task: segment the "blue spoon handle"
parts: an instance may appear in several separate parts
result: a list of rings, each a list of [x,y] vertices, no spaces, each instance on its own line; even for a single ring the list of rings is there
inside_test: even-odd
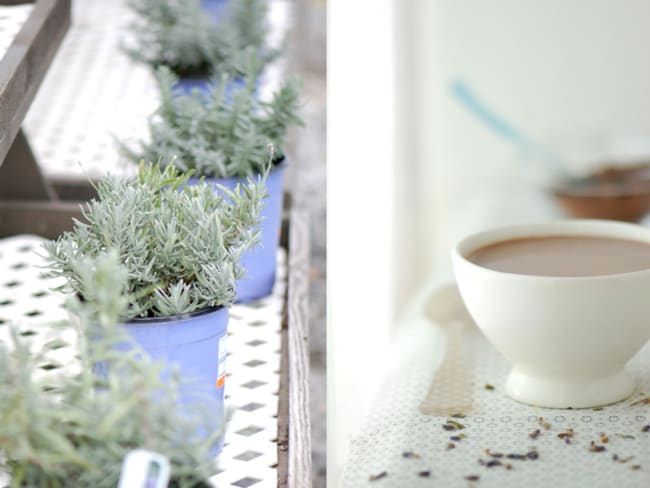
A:
[[[457,80],[452,82],[450,88],[452,93],[462,104],[466,108],[476,115],[480,120],[495,132],[527,153],[534,158],[546,163],[547,166],[552,166],[555,173],[566,174],[566,167],[562,159],[547,148],[530,140],[525,136],[511,124],[491,110],[478,98],[466,84]]]

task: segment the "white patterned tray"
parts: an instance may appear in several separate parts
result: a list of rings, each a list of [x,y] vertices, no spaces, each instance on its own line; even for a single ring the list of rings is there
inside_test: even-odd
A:
[[[632,404],[650,394],[650,343],[629,363],[629,369],[639,382],[639,389],[629,400],[599,409],[542,409],[516,403],[504,394],[502,386],[510,366],[484,338],[465,313],[454,287],[437,293],[435,301],[426,300],[421,303],[422,315],[411,322],[404,334],[410,336],[408,358],[389,375],[365,424],[352,444],[351,454],[339,485],[346,488],[381,487],[535,487],[633,487],[650,486],[650,433],[642,428],[650,423],[650,404]],[[450,419],[465,427],[456,431],[443,427]],[[507,454],[531,454],[532,459],[508,459]],[[569,442],[557,435],[573,428]],[[599,452],[590,451],[592,441],[605,448]],[[485,449],[505,455],[498,458],[486,454]],[[453,413],[464,414],[465,418],[453,418]],[[494,390],[486,389],[486,385],[494,385]],[[605,443],[601,434],[608,436]]]
[[[272,295],[249,305],[235,305],[231,308],[228,329],[228,348],[226,392],[226,406],[233,414],[231,422],[227,426],[224,449],[218,458],[218,471],[212,480],[218,488],[277,487],[277,470],[278,400],[281,347],[281,329],[287,279],[286,254],[284,250],[278,252],[278,274]],[[7,340],[8,323],[18,323],[22,334],[32,339],[36,345],[51,338],[51,328],[43,325],[51,322],[63,320],[68,316],[62,307],[65,296],[50,290],[60,282],[43,277],[43,260],[38,254],[42,239],[34,236],[18,236],[0,240],[0,340]],[[63,337],[71,346],[58,349],[50,359],[66,367],[74,364],[74,334],[70,331],[62,331]]]

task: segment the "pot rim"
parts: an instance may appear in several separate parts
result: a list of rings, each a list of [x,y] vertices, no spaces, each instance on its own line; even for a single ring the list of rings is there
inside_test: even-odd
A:
[[[211,314],[216,314],[223,309],[228,310],[227,308],[222,305],[214,307],[207,308],[184,314],[179,314],[171,316],[157,317],[138,317],[127,320],[123,322],[126,325],[154,325],[164,323],[184,321]]]

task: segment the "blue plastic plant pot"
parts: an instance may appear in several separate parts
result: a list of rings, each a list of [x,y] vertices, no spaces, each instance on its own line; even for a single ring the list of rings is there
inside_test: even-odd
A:
[[[199,434],[207,436],[225,427],[225,414],[224,403],[226,344],[228,317],[228,308],[221,307],[184,315],[165,318],[155,318],[135,319],[123,324],[128,334],[154,361],[164,364],[162,375],[163,381],[170,377],[172,370],[177,371],[182,382],[179,389],[179,407],[189,416],[195,416],[206,411],[207,405],[214,414],[207,425],[201,426]],[[217,443],[209,452],[216,456],[222,449],[225,438],[222,434]],[[130,345],[118,345],[118,349],[128,350]]]
[[[221,19],[230,0],[201,0],[201,8],[208,13],[213,20],[218,23]]]
[[[260,213],[261,222],[259,226],[261,238],[261,245],[245,252],[241,259],[240,264],[246,269],[246,274],[243,279],[237,281],[236,303],[246,303],[262,298],[271,294],[275,282],[276,268],[276,259],[279,242],[282,211],[284,180],[287,163],[283,161],[271,171],[266,181],[266,189],[268,196],[264,201],[264,205]],[[232,178],[218,179],[206,178],[206,183],[218,184],[233,190],[238,183],[246,184],[247,178]],[[191,179],[189,184],[196,184],[197,179]]]
[[[204,100],[208,100],[211,96],[213,85],[209,77],[184,77],[179,79],[179,81],[172,86],[172,89],[182,95],[190,95],[193,90],[198,90]],[[245,80],[242,78],[236,78],[230,80],[225,90],[225,96],[227,101],[231,101],[235,91],[245,87]],[[254,97],[257,97],[259,86],[259,77],[256,81],[255,88],[253,93]]]

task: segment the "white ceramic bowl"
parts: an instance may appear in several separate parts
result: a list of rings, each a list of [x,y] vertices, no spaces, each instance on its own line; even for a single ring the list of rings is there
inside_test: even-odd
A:
[[[587,220],[569,220],[540,224],[506,227],[475,234],[461,241],[452,252],[455,273],[461,295],[473,319],[489,340],[514,365],[505,384],[506,393],[516,400],[537,406],[563,408],[580,408],[604,405],[623,400],[634,391],[635,383],[625,369],[625,365],[650,337],[650,270],[616,274],[584,277],[555,277],[515,274],[491,270],[468,261],[465,256],[485,245],[515,238],[555,235],[580,236],[600,236],[633,240],[650,243],[650,230],[637,225],[611,221]]]

